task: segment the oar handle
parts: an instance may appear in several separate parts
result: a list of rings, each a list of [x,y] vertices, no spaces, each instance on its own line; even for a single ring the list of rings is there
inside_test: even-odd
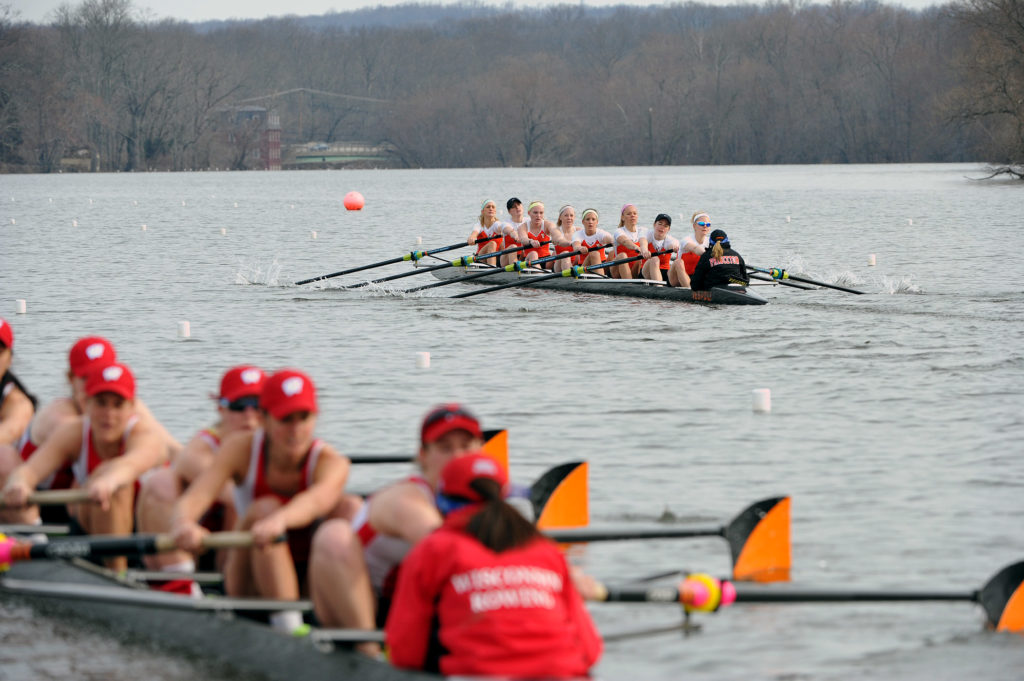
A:
[[[51,490],[38,491],[31,493],[28,498],[28,505],[52,506],[85,502],[90,500],[88,491],[83,488],[77,488],[73,489]]]

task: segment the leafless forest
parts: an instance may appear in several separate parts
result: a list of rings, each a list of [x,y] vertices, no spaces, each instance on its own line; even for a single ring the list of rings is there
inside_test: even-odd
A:
[[[278,113],[282,150],[357,143],[383,150],[371,163],[402,167],[441,167],[912,162],[983,161],[1018,175],[1024,165],[1024,0],[966,0],[918,12],[870,1],[796,2],[720,7],[691,3],[657,7],[588,8],[577,4],[548,9],[410,6],[357,13],[198,25],[148,19],[128,0],[89,0],[63,7],[48,25],[22,23],[7,6],[0,5],[0,167],[7,172],[51,172],[73,168],[118,171],[256,168],[253,151],[259,128],[234,114],[247,108]]]

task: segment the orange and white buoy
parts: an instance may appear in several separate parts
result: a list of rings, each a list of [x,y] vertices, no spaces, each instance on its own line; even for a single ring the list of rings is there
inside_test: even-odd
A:
[[[365,206],[365,200],[362,194],[356,191],[352,191],[345,195],[343,200],[343,204],[348,211],[359,211]]]

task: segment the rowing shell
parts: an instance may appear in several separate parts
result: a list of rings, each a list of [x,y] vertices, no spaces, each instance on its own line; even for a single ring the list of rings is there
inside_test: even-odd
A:
[[[0,594],[10,594],[27,599],[44,612],[78,617],[102,624],[120,635],[150,641],[166,649],[225,664],[244,676],[277,681],[415,681],[439,678],[432,675],[398,669],[347,649],[320,650],[316,636],[290,637],[273,630],[267,625],[235,613],[265,611],[270,607],[281,608],[280,602],[255,599],[222,599],[232,604],[225,608],[216,597],[193,598],[186,596],[142,589],[117,578],[109,571],[75,559],[71,561],[28,561],[15,564],[0,579]],[[308,601],[286,605],[310,609]]]
[[[549,279],[532,284],[523,284],[538,288],[617,296],[696,303],[732,305],[765,305],[768,300],[740,286],[716,287],[706,291],[694,291],[688,288],[670,287],[661,282],[641,279],[613,279],[588,273],[578,278],[569,277]],[[522,281],[523,277],[541,277],[548,272],[496,272],[489,276],[471,280],[465,283],[496,285]],[[448,280],[493,268],[474,264],[469,267],[455,267],[438,269],[432,272],[433,276],[441,280]]]

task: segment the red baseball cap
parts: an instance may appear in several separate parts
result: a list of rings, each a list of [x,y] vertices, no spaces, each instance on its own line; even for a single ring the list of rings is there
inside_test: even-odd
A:
[[[443,469],[439,480],[438,493],[450,497],[462,498],[471,501],[484,501],[480,494],[469,485],[473,480],[484,478],[495,481],[504,491],[508,484],[508,478],[506,473],[500,465],[492,458],[480,452],[475,452],[456,457],[447,463]]]
[[[264,383],[260,397],[260,408],[269,413],[276,419],[282,419],[295,412],[300,411],[318,412],[315,385],[309,376],[300,371],[292,369],[284,369],[273,374]]]
[[[81,378],[87,377],[91,372],[92,368],[98,366],[106,366],[116,362],[116,353],[113,346],[107,339],[97,336],[90,336],[79,339],[72,347],[69,354],[70,368],[73,374]]]
[[[249,365],[241,365],[228,370],[221,379],[219,398],[232,402],[242,397],[253,396],[260,396],[267,378],[265,373],[262,369]]]
[[[126,399],[133,399],[135,394],[135,381],[132,373],[126,365],[118,363],[114,363],[104,366],[95,366],[86,378],[85,390],[87,395],[93,396],[103,392],[112,392]]]
[[[481,439],[483,435],[478,419],[470,412],[459,404],[455,403],[450,403],[437,406],[430,411],[424,418],[421,429],[421,443],[426,444],[434,442],[453,430],[465,430],[475,437]]]
[[[1,343],[8,348],[13,348],[13,340],[14,342],[13,330],[8,322],[2,318],[0,318],[0,343]]]

